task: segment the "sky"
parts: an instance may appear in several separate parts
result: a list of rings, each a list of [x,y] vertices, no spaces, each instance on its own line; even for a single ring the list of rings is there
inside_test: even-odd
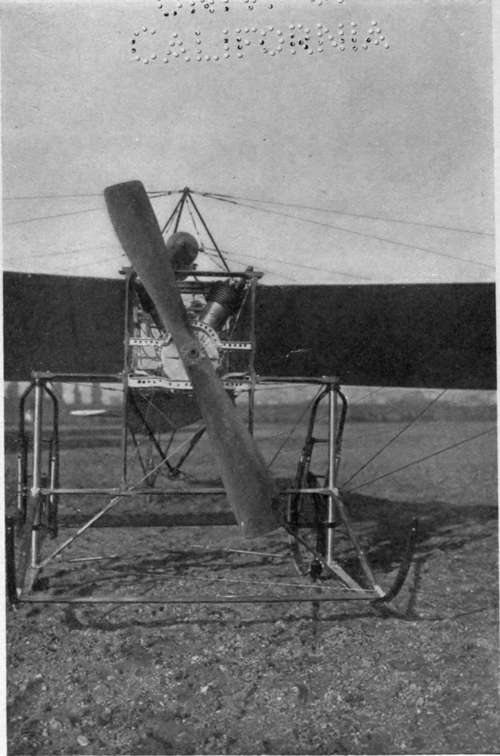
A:
[[[187,185],[196,192],[226,195],[230,202],[194,194],[197,205],[232,267],[254,266],[263,271],[265,284],[320,283],[324,284],[494,281],[494,211],[492,25],[488,0],[184,0],[45,2],[0,2],[4,270],[115,278],[127,263],[112,230],[101,195],[107,185],[140,178],[150,192],[178,191]],[[160,223],[165,223],[180,195],[172,194],[151,198]],[[180,226],[210,246],[200,224],[186,213]],[[207,268],[214,260],[202,257]]]

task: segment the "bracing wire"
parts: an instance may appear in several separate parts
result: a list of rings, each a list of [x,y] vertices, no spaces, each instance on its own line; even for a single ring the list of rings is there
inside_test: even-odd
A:
[[[170,419],[167,413],[155,404],[153,400],[153,394],[150,394],[147,398],[146,413],[150,410],[152,410],[164,419],[168,423],[170,424]],[[144,394],[142,394],[142,395],[144,399]]]
[[[298,418],[274,454],[268,465],[267,465],[269,470],[275,462],[290,439],[293,435],[300,424],[313,405],[314,402],[322,391],[321,387],[312,398]]]
[[[9,201],[35,200],[54,199],[61,199],[84,198],[102,197],[102,192],[98,192],[94,193],[78,193],[56,194],[25,195],[15,195],[4,197],[4,200]]]
[[[196,220],[194,216],[193,211],[190,204],[187,204],[187,207],[189,215],[199,243],[201,244],[201,236],[198,228],[196,222]]]
[[[369,480],[364,482],[353,488],[348,489],[349,492],[352,492],[390,476],[435,457],[445,452],[477,439],[488,434],[496,432],[496,426],[489,429],[468,437],[460,441],[445,447],[437,451],[413,461],[393,470],[389,471]]]
[[[344,445],[360,439],[364,441],[369,438],[379,438],[387,436],[392,430],[391,426],[383,428],[378,424],[376,424],[377,426],[375,430],[371,430],[369,431],[365,430],[355,433],[350,432],[348,436],[344,441]],[[351,428],[353,427],[351,424]]]
[[[220,257],[214,252],[209,252],[205,246],[204,246],[202,247],[201,248],[201,253],[204,254],[212,260],[215,264],[218,269],[226,273],[225,269],[220,260]]]
[[[3,198],[4,200],[9,201],[31,200],[35,199],[39,200],[50,199],[61,199],[84,198],[102,197],[104,193],[100,192],[94,193],[83,193],[51,194],[29,195],[15,195]],[[151,197],[156,198],[181,193],[183,190],[151,190],[146,193]]]
[[[124,253],[121,253],[117,251],[114,256],[110,257],[102,258],[97,258],[92,260],[88,260],[74,265],[73,261],[67,260],[68,265],[72,265],[65,272],[69,274],[75,270],[86,269],[90,269],[98,265],[101,265],[109,262],[113,262],[118,263],[119,261],[118,256],[124,257]],[[21,258],[14,261],[9,261],[12,263],[19,263],[27,260],[27,258]]]
[[[329,208],[306,205],[298,203],[290,203],[274,200],[268,200],[231,195],[212,192],[193,192],[214,199],[223,199],[273,205],[327,213],[364,219],[377,220],[388,222],[422,227],[448,231],[452,231],[474,235],[478,235],[494,237],[493,233],[483,231],[474,229],[468,229],[461,227],[448,226],[440,224],[435,224],[418,221],[392,218],[387,216],[372,215],[364,213],[356,213]]]
[[[174,190],[151,190],[147,192],[148,196],[156,198],[159,197],[170,196],[176,194],[182,194],[183,189],[178,189]]]
[[[26,218],[15,221],[11,221],[6,223],[7,226],[18,225],[38,221],[78,215],[86,213],[102,211],[104,209],[101,207],[97,208],[89,208],[76,211],[67,212],[49,215]]]
[[[33,253],[28,256],[21,257],[17,257],[12,262],[19,262],[28,261],[35,258],[49,258],[63,256],[67,256],[80,253],[79,252],[103,249],[113,249],[112,245],[108,244],[103,245],[94,245],[82,247],[77,247],[63,251],[51,250],[38,253]],[[116,254],[122,254],[119,248],[116,248]]]
[[[348,273],[331,269],[326,269],[320,266],[315,266],[294,262],[273,256],[272,261],[283,263],[290,267],[307,269],[308,270],[313,270],[319,272],[326,272],[352,279],[371,281],[374,280],[366,276],[362,276],[352,273]],[[265,260],[262,257],[245,253],[246,257],[257,260]],[[221,250],[225,255],[234,257],[234,255],[226,250]],[[293,281],[297,279],[289,279]],[[273,272],[268,270],[267,272]],[[274,275],[278,275],[276,272]]]
[[[223,265],[227,272],[229,272],[229,268],[223,254],[220,250],[216,241],[205,221],[205,220],[193,198],[192,194],[188,190],[188,194],[189,200],[200,221],[202,225],[221,261]]]
[[[6,222],[6,226],[20,225],[22,224],[65,217],[78,215],[93,212],[103,211],[104,207],[94,207],[60,213],[37,216]],[[49,195],[15,196],[4,198],[8,200],[51,199],[62,198],[75,198],[79,197],[83,198],[98,197],[102,197],[102,193],[97,194],[78,194],[56,195]],[[179,193],[176,191],[166,191],[157,192],[147,192],[152,199]]]
[[[276,276],[286,281],[289,281],[293,283],[299,283],[297,279],[282,273],[279,273],[268,268],[264,268],[260,265],[259,267],[262,273],[266,273],[273,276]],[[224,254],[229,258],[239,263],[245,264],[247,261],[238,256],[238,257],[233,254],[228,252],[224,249]],[[249,255],[246,257],[250,257]]]
[[[271,270],[267,268],[261,268],[261,272],[281,278],[284,280],[290,281],[293,283],[298,283],[297,279]],[[243,263],[244,265],[247,261],[242,259],[242,258],[231,253],[226,250],[221,250],[224,255],[238,263]],[[216,260],[220,259],[218,255],[214,252],[207,251],[214,248],[209,247],[204,247],[203,251],[206,255],[212,259]]]
[[[201,235],[197,225],[193,210],[190,203],[186,202],[187,207],[189,215],[195,231],[198,241],[201,247],[203,253],[208,254],[205,250],[205,248],[201,241]],[[214,255],[209,255],[214,261],[216,265],[220,270],[224,270],[224,266],[220,259],[219,254],[212,254]]]
[[[258,207],[254,205],[239,201],[224,199],[221,197],[211,197],[214,199],[219,199],[220,201],[261,212],[284,217],[297,221],[307,223],[325,228],[333,229],[348,234],[383,242],[389,244],[414,251],[419,251],[436,256],[451,259],[457,261],[464,262],[488,269],[494,269],[494,265],[480,262],[467,258],[463,258],[449,253],[436,251],[429,248],[404,242],[398,241],[377,235],[345,228],[345,227],[308,218],[297,216],[268,208]]]
[[[428,402],[424,408],[390,439],[371,457],[356,471],[351,476],[343,485],[345,487],[361,472],[373,461],[377,458],[395,441],[415,424],[430,408],[432,406],[446,393],[447,389],[440,391],[438,395]]]
[[[386,387],[378,387],[378,388],[371,390],[360,397],[357,397],[355,401],[356,403],[375,395],[386,389]]]
[[[370,234],[309,218],[301,217],[249,203],[258,203],[262,205],[271,205],[334,213],[356,217],[390,221],[441,229],[492,236],[485,232],[431,224],[386,218],[358,213],[344,213],[340,211],[293,203],[288,203],[272,200],[263,200],[248,198],[241,198],[237,196],[218,193],[193,191],[194,194],[247,208],[253,210],[278,215],[302,222],[328,228],[401,247],[490,269],[494,269],[493,265],[435,250],[422,246],[410,244],[374,234]],[[55,214],[39,216],[12,221],[5,223],[9,226],[100,211],[104,208],[87,208],[81,210]],[[96,193],[13,196],[7,200],[73,198],[102,196]],[[155,190],[147,192],[151,198],[157,198],[182,193],[183,190]],[[279,262],[298,268],[321,270],[325,269],[301,263],[291,263],[287,260],[279,258],[272,258]],[[341,271],[331,270],[333,274],[353,279],[369,281],[373,279],[367,277]],[[263,259],[258,256],[247,255],[256,259]],[[275,274],[287,279],[281,274]],[[63,253],[53,253],[58,255]]]
[[[76,270],[92,268],[93,267],[110,262],[118,262],[116,254],[112,257],[96,259],[75,265],[74,265],[67,271],[70,272]],[[124,256],[124,253],[121,253],[121,256]]]

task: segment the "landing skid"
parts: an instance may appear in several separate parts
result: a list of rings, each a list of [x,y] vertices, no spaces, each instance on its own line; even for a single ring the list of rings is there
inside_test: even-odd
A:
[[[368,560],[352,524],[337,484],[342,452],[343,433],[347,414],[347,401],[335,378],[326,379],[323,387],[312,404],[308,422],[306,438],[298,464],[295,480],[295,490],[289,493],[286,517],[284,526],[289,534],[292,556],[298,573],[316,582],[332,578],[339,580],[346,589],[362,594],[367,591],[377,594],[376,603],[387,603],[394,599],[402,588],[411,565],[417,534],[417,524],[416,519],[410,529],[402,561],[395,579],[389,590],[384,591],[376,581]],[[311,469],[315,447],[320,444],[328,444],[328,461],[326,474],[322,476],[324,488],[320,487],[319,478]],[[361,579],[353,576],[340,563],[337,551],[346,551],[346,546],[354,553]],[[316,436],[318,410],[325,400],[328,405],[328,432],[325,438]]]

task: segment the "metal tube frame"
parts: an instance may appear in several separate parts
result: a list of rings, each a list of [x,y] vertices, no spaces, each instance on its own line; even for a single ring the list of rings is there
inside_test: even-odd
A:
[[[38,573],[124,498],[154,494],[162,496],[175,495],[225,495],[224,488],[210,488],[156,489],[136,487],[127,484],[117,488],[61,488],[52,484],[56,477],[51,477],[48,487],[43,486],[41,468],[43,407],[43,398],[46,393],[57,408],[57,399],[45,383],[53,378],[51,374],[42,374],[35,377],[30,389],[22,395],[20,405],[24,410],[25,400],[31,389],[35,389],[35,406],[33,438],[33,481],[29,501],[32,517],[30,559],[23,586],[17,601],[44,603],[109,603],[113,604],[152,603],[174,604],[251,603],[281,603],[294,602],[367,600],[376,604],[393,599],[400,589],[408,571],[416,535],[416,526],[413,526],[407,555],[391,589],[386,594],[376,583],[363,551],[353,530],[337,487],[337,481],[343,425],[346,412],[346,404],[336,378],[297,379],[297,382],[320,383],[323,387],[311,408],[304,448],[308,465],[315,442],[326,441],[328,445],[328,462],[325,485],[313,487],[288,487],[279,492],[281,496],[300,495],[310,493],[326,496],[328,504],[326,553],[323,562],[328,573],[340,580],[341,590],[331,590],[312,582],[310,596],[302,592],[289,596],[235,596],[230,594],[209,598],[200,594],[192,597],[147,597],[113,596],[79,597],[31,594]],[[44,502],[65,494],[90,494],[112,497],[96,514],[44,559],[40,559],[40,533]],[[337,516],[342,520],[370,587],[363,588],[345,572],[335,559],[334,528]],[[318,409],[325,397],[328,402],[328,439],[318,439],[313,436]],[[58,414],[56,410],[53,424],[58,447]],[[339,415],[338,401],[342,400],[342,408]],[[25,428],[22,422],[20,426],[25,434]],[[14,597],[11,588],[8,596]]]
[[[291,494],[294,505],[288,515],[289,519],[285,527],[291,535],[304,550],[310,554],[311,562],[311,576],[314,580],[312,564],[320,565],[324,572],[338,578],[346,588],[353,591],[361,598],[367,598],[374,592],[377,604],[391,601],[401,589],[409,570],[416,541],[417,529],[416,520],[411,526],[403,559],[390,591],[384,592],[376,581],[363,549],[350,521],[346,508],[338,488],[338,475],[341,458],[343,434],[347,412],[347,401],[339,386],[337,377],[327,377],[309,380],[296,377],[284,379],[263,379],[267,382],[289,381],[293,383],[306,382],[323,384],[323,388],[315,399],[311,408],[307,429],[306,437],[298,467],[297,481],[307,480],[312,455],[315,444],[327,441],[328,445],[328,460],[324,487],[297,487],[286,492]],[[298,533],[297,506],[304,494],[325,496],[327,503],[327,515],[322,525],[326,530],[326,542],[324,553],[310,546]],[[339,519],[343,524],[349,540],[354,550],[366,582],[369,588],[363,587],[346,572],[335,558],[335,530]],[[328,439],[315,438],[314,431],[318,409],[326,397],[328,401]],[[339,401],[342,407],[339,412]]]
[[[202,293],[206,288],[206,284],[200,281],[201,277],[234,278],[247,280],[250,303],[250,310],[248,332],[248,340],[250,347],[248,354],[248,376],[249,380],[247,410],[247,424],[250,434],[254,432],[255,402],[255,389],[258,377],[255,369],[256,333],[255,313],[257,284],[263,274],[249,267],[245,272],[231,270],[226,266],[226,271],[195,271],[197,281],[193,282],[183,280],[185,275],[194,275],[192,270],[179,270],[179,289],[181,293]],[[126,276],[125,283],[126,287],[125,308],[123,384],[123,393],[126,398],[128,394],[128,380],[131,373],[131,354],[129,344],[129,340],[132,335],[133,321],[133,295],[135,282],[137,277],[132,268],[124,268],[121,272]],[[175,466],[169,464],[155,437],[144,418],[140,417],[160,457],[172,476],[178,475],[180,466],[187,458],[203,434],[197,431],[194,435],[188,451]],[[122,430],[122,488],[126,488],[128,483],[127,461],[128,437],[129,433],[127,420],[128,410],[128,401],[123,401]],[[180,199],[175,221],[179,221],[184,204]],[[136,406],[136,412],[141,416],[140,410]],[[192,199],[188,191],[189,199]]]
[[[18,599],[17,592],[16,567],[15,558],[15,521],[13,517],[5,517],[5,549],[6,571],[6,591],[7,599],[10,605],[16,604]]]
[[[17,531],[20,536],[21,543],[19,551],[19,575],[24,588],[31,589],[38,571],[41,542],[45,518],[52,536],[57,535],[57,512],[59,476],[59,413],[57,397],[47,384],[52,376],[48,374],[35,374],[32,381],[20,397],[19,406],[19,428],[17,466]],[[48,443],[48,476],[42,472],[43,456],[43,404],[44,396],[49,396],[52,407],[52,433]],[[32,450],[32,485],[28,490],[28,479],[29,439],[26,428],[26,402],[31,393],[34,393],[33,437]]]
[[[60,450],[59,435],[59,405],[58,400],[54,392],[45,384],[45,391],[52,401],[52,434],[49,444],[49,454],[48,471],[49,488],[53,491],[59,487]],[[57,537],[58,531],[58,504],[59,498],[57,494],[53,493],[47,493],[47,523],[49,532],[52,538]]]
[[[279,492],[283,496],[312,493],[326,496],[328,502],[327,543],[324,565],[327,571],[340,580],[342,588],[334,591],[312,582],[310,595],[302,593],[284,596],[223,595],[210,598],[200,594],[190,597],[166,597],[113,596],[79,597],[32,594],[31,590],[40,571],[45,567],[124,498],[154,494],[162,496],[175,495],[225,495],[224,488],[210,488],[156,489],[136,487],[127,485],[117,488],[59,488],[51,483],[43,487],[41,468],[42,445],[43,395],[48,395],[56,408],[58,400],[46,384],[52,374],[45,374],[36,376],[31,386],[35,391],[35,400],[33,458],[33,484],[30,494],[30,508],[33,514],[32,521],[29,565],[20,594],[16,596],[16,601],[43,603],[103,603],[118,604],[153,603],[174,604],[251,603],[323,602],[353,600],[367,600],[376,604],[391,600],[401,588],[408,571],[416,535],[416,525],[413,526],[406,557],[391,589],[386,594],[377,584],[351,525],[337,486],[337,481],[343,425],[346,412],[346,403],[335,378],[300,379],[300,382],[322,383],[323,388],[311,407],[305,444],[306,462],[309,462],[314,444],[325,440],[328,444],[328,465],[324,486],[308,487],[288,487]],[[96,514],[44,559],[40,559],[40,535],[44,502],[65,494],[90,494],[112,497]],[[335,559],[334,526],[339,515],[346,528],[349,537],[358,557],[369,587],[363,588],[345,572]],[[328,439],[315,439],[313,434],[319,406],[326,397],[328,404]],[[57,430],[58,414],[55,410],[53,423],[58,446]],[[23,409],[29,390],[21,398],[20,405]],[[9,595],[13,604],[13,593],[11,585]],[[338,401],[343,401],[339,416]]]
[[[28,441],[26,433],[25,420],[25,406],[26,400],[33,388],[32,382],[22,394],[19,400],[19,424],[18,441],[17,464],[17,517],[18,527],[22,526],[26,521],[27,507],[28,480]]]

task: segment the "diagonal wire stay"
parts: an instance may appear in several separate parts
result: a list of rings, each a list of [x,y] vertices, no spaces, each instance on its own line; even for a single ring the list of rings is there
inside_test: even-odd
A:
[[[483,231],[482,230],[428,223],[420,221],[391,218],[392,217],[349,212],[330,208],[306,205],[298,203],[290,203],[274,200],[269,200],[258,198],[250,198],[211,192],[193,192],[209,198],[236,202],[241,201],[280,206],[318,212],[324,212],[339,215],[402,224],[449,231],[453,231],[475,235],[488,236],[493,237],[494,233]]]
[[[186,202],[187,209],[196,234],[199,246],[202,252],[208,255],[201,239],[201,235],[197,225],[193,210],[191,203]],[[213,255],[209,255],[214,261],[218,269],[224,270],[224,265],[221,261],[219,253]]]
[[[463,257],[417,245],[399,241],[375,234],[366,233],[334,224],[294,215],[280,211],[258,206],[243,202],[221,198],[221,197],[214,198],[224,202],[261,212],[289,218],[293,220],[307,223],[325,228],[329,228],[349,234],[379,241],[403,248],[422,252],[436,256],[461,261],[481,267],[491,269],[495,267],[494,265]]]
[[[274,262],[283,263],[289,267],[306,269],[324,273],[324,272],[333,274],[352,279],[368,281],[373,281],[373,278],[363,276],[353,273],[327,268],[324,266],[316,266],[293,262],[289,260],[273,256],[271,261]],[[257,255],[253,255],[245,252],[245,256],[249,258],[261,261],[266,261],[266,258]],[[232,256],[237,260],[238,258],[234,257],[234,254],[224,249],[220,250],[229,257]],[[272,275],[283,275],[269,270],[263,272],[269,272],[274,274]],[[297,279],[289,279],[293,281]]]
[[[349,489],[349,492],[355,491],[363,487],[416,465],[428,460],[445,452],[453,449],[488,434],[492,433],[496,431],[496,424],[495,426],[487,430],[481,432],[450,445],[404,465],[398,468],[394,469],[362,483],[355,487]]]
[[[50,215],[26,218],[14,221],[6,222],[8,223],[4,224],[9,226],[22,224],[36,221],[45,220],[70,216],[79,215],[85,213],[95,212],[102,211],[101,207],[98,208],[88,208],[76,211],[67,212]]]
[[[40,569],[44,567],[53,559],[57,556],[86,531],[97,521],[112,508],[118,504],[122,499],[122,494],[119,494],[111,499],[106,506],[97,513],[89,520],[75,533],[67,539],[59,546],[39,564]],[[135,484],[127,490],[132,491],[137,490],[142,483],[151,475],[155,473],[173,454],[187,444],[189,439],[177,447],[172,453],[158,463],[153,469],[149,471]]]
[[[221,262],[218,254],[214,252],[209,252],[203,244],[200,248],[201,252],[212,260],[218,269],[226,273],[226,271]]]
[[[357,397],[355,400],[356,403],[360,402],[386,389],[386,387],[382,386],[369,391],[361,396],[362,397]],[[351,400],[352,404],[354,404],[354,400]]]
[[[371,457],[359,468],[354,472],[348,480],[344,482],[343,487],[347,486],[349,483],[373,461],[379,456],[396,440],[419,420],[428,410],[432,406],[446,393],[447,389],[444,389],[435,397],[408,423],[399,431]]]
[[[299,283],[297,279],[277,272],[270,269],[259,266],[260,272],[279,277],[285,280],[291,281],[295,283]],[[235,256],[233,253],[223,249],[222,252],[231,262],[233,261],[239,264],[241,263],[246,264],[248,261],[239,256]],[[202,252],[215,261],[217,258],[220,262],[220,257],[216,254],[214,248],[203,245]],[[256,256],[251,256],[260,260],[264,258],[256,258]],[[210,250],[214,250],[213,252],[208,251]],[[251,257],[248,254],[247,257]]]
[[[10,201],[17,200],[29,200],[36,199],[40,200],[47,199],[65,199],[82,198],[97,197],[102,198],[102,191],[98,192],[92,193],[72,193],[29,195],[15,195],[4,197],[4,200]],[[177,190],[151,190],[146,193],[151,197],[161,197],[181,193],[181,189]]]
[[[114,256],[110,257],[100,258],[87,261],[74,265],[70,268],[68,268],[68,274],[75,270],[86,269],[90,269],[97,265],[99,265],[110,262],[121,262],[117,258],[117,252]],[[124,253],[119,253],[122,258],[124,255]]]
[[[270,269],[259,265],[259,271],[273,276],[276,276],[284,280],[293,282],[294,283],[299,283],[298,279]],[[245,264],[249,261],[246,258],[244,261],[242,257],[236,256],[232,253],[227,252],[227,250],[223,250],[223,251],[227,258],[239,264]],[[205,248],[205,253],[209,254],[206,250]],[[251,256],[246,255],[247,258]],[[257,258],[260,260],[261,258]]]
[[[387,237],[358,231],[334,224],[314,220],[256,206],[244,203],[237,203],[244,207],[259,211],[290,218],[294,220],[300,221],[337,230],[346,233],[382,242],[403,248],[413,250],[440,257],[464,262],[488,269],[494,269],[495,265],[481,262],[470,258],[466,258],[441,251],[436,250],[423,246],[395,240]]]
[[[15,257],[15,262],[20,262],[29,261],[35,258],[52,259],[50,258],[64,256],[68,257],[74,254],[78,254],[85,251],[93,251],[102,249],[106,249],[115,251],[115,248],[110,244],[105,244],[103,245],[94,245],[79,247],[74,247],[64,250],[45,250],[41,252],[30,252],[20,257],[18,256]],[[123,254],[120,249],[116,248],[116,254]]]
[[[118,494],[111,499],[108,504],[83,525],[80,529],[61,544],[49,555],[40,563],[39,567],[43,568],[53,559],[57,556],[86,531],[97,521],[112,508],[122,500],[123,494]],[[188,439],[182,443],[169,455],[165,459],[160,461],[154,468],[146,473],[138,482],[127,489],[129,491],[137,490],[142,483],[147,479],[149,475],[153,474],[167,461],[178,451],[189,443],[190,439]]]
[[[270,461],[267,466],[269,470],[275,462],[281,452],[290,439],[297,428],[302,421],[314,402],[321,392],[323,388],[320,388],[312,398],[305,408],[280,445]]]

